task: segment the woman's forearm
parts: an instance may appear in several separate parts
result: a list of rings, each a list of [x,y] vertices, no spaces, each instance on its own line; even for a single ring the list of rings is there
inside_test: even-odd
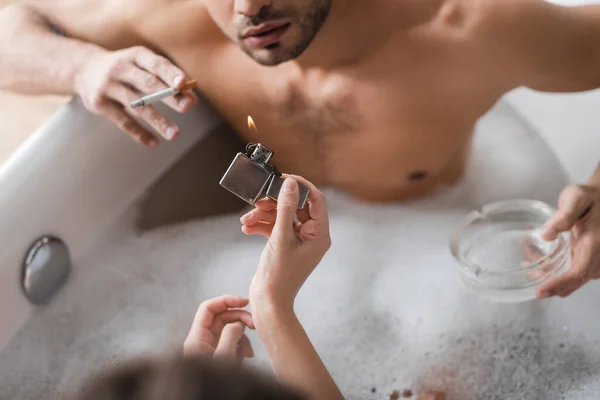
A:
[[[287,384],[300,390],[312,400],[331,400],[344,399],[336,384],[320,358],[303,328],[293,311],[289,310],[284,311],[272,306],[265,306],[261,304],[261,308],[253,306],[253,317],[257,330],[270,358],[273,369],[278,378]]]
[[[37,94],[76,94],[76,76],[81,67],[94,54],[105,50],[93,44],[62,37],[54,32],[51,25],[44,18],[33,9],[17,2],[0,9],[0,88],[22,93]]]

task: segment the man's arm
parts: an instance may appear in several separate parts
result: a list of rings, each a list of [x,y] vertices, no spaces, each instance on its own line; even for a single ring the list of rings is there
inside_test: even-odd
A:
[[[123,17],[117,18],[115,11],[119,9],[114,2],[104,2],[97,0],[74,1],[70,0],[33,0],[35,1],[14,2],[0,9],[0,88],[19,92],[37,94],[75,94],[75,77],[86,61],[105,51],[104,47],[114,47],[127,42],[115,43],[115,37],[132,38]],[[67,37],[62,37],[56,33],[57,29],[64,32]]]
[[[481,0],[485,3],[481,27],[484,33],[485,43],[493,54],[501,75],[506,75],[511,87],[526,86],[536,90],[552,92],[572,92],[590,90],[600,87],[600,5],[565,7],[552,4],[544,0]]]
[[[150,147],[158,145],[156,136],[141,125],[130,113],[149,124],[155,131],[169,141],[179,134],[179,128],[150,105],[131,110],[128,104],[143,95],[172,87],[181,88],[186,82],[185,73],[165,58],[158,55],[146,47],[138,34],[138,20],[144,20],[149,15],[162,15],[157,10],[169,10],[170,0],[134,0],[123,3],[117,0],[31,0],[12,4],[0,10],[0,88],[31,94],[78,94],[86,108],[96,114],[106,117],[136,141]],[[198,99],[191,91],[178,96],[172,96],[162,101],[178,112],[187,112]],[[64,36],[57,34],[56,30],[62,31]]]

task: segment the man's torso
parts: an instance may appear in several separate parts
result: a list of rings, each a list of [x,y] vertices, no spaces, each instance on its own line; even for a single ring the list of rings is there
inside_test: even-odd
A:
[[[185,1],[175,5],[176,9],[168,13],[157,13],[146,23],[141,21],[140,30],[144,36],[151,37],[152,45],[170,56],[193,78],[198,80],[200,90],[246,141],[259,141],[276,151],[275,163],[281,171],[302,175],[318,184],[336,186],[363,200],[372,201],[392,201],[426,194],[437,187],[455,182],[460,178],[468,155],[475,122],[509,88],[496,78],[492,52],[465,32],[469,29],[468,1],[445,2],[427,21],[409,31],[395,32],[392,27],[389,37],[381,41],[359,60],[332,70],[302,69],[293,61],[274,67],[262,67],[223,37],[199,2]],[[159,25],[174,27],[174,32],[162,37],[155,29]],[[252,132],[246,127],[248,114],[256,121],[258,132]],[[213,40],[207,45],[206,36]]]

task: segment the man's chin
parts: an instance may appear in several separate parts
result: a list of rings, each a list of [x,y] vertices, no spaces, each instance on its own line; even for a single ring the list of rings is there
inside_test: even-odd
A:
[[[287,57],[280,53],[279,49],[262,49],[254,52],[247,53],[251,58],[259,64],[263,66],[276,66],[292,59],[291,57]]]
[[[270,48],[259,49],[255,50],[250,50],[246,48],[243,48],[244,52],[257,63],[263,66],[276,66],[285,62],[290,61],[298,57],[300,55],[282,48],[280,44],[276,44]]]

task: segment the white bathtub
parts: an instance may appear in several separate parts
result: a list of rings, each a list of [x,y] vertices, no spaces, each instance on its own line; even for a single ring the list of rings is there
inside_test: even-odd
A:
[[[54,234],[66,240],[75,262],[93,240],[149,186],[195,144],[222,121],[208,106],[200,106],[184,116],[170,114],[181,125],[183,134],[176,142],[166,143],[151,151],[135,144],[119,132],[108,122],[89,114],[76,99],[59,110],[50,121],[27,140],[0,169],[0,243],[4,244],[0,256],[0,349],[5,345],[24,320],[30,315],[31,307],[22,294],[20,286],[21,266],[25,253],[34,240],[45,234]],[[540,131],[559,157],[574,182],[584,181],[600,160],[600,91],[571,95],[547,95],[521,89],[508,95],[507,99]]]
[[[67,244],[75,264],[89,245],[152,183],[193,146],[220,123],[221,119],[206,105],[202,104],[184,116],[162,109],[180,125],[183,133],[177,141],[159,146],[157,150],[150,150],[136,144],[117,130],[112,124],[87,112],[77,98],[61,109],[20,147],[0,169],[0,240],[3,244],[0,253],[0,349],[4,347],[16,331],[31,313],[32,307],[23,295],[20,285],[22,264],[27,250],[40,236],[50,234],[62,238]]]
[[[155,181],[190,149],[221,123],[221,119],[205,104],[185,116],[169,115],[182,126],[182,135],[174,143],[164,143],[156,150],[148,150],[137,145],[120,133],[109,123],[87,113],[78,101],[74,100],[62,109],[41,129],[28,139],[8,161],[0,167],[0,241],[3,245],[0,251],[0,352],[32,314],[34,307],[27,302],[20,288],[21,267],[25,253],[34,240],[47,233],[61,237],[68,244],[76,271],[80,258],[94,241]],[[544,137],[565,167],[572,181],[583,181],[600,161],[600,92],[572,95],[541,95],[522,89],[509,94],[507,98]]]
[[[221,119],[206,105],[185,116],[170,115],[182,126],[182,135],[176,142],[164,144],[157,150],[147,150],[133,143],[108,123],[88,114],[76,99],[61,110],[41,129],[28,140],[0,170],[0,239],[5,245],[0,255],[0,349],[7,344],[35,309],[25,299],[20,288],[21,267],[25,252],[34,240],[44,234],[58,235],[67,243],[74,261],[74,275],[79,270],[82,255],[103,233],[145,190],[190,149],[221,123]],[[524,90],[508,95],[507,103],[518,104],[523,114],[530,115],[530,123],[546,129],[545,138],[565,165],[572,179],[579,180],[589,174],[600,159],[600,135],[592,134],[600,125],[600,119],[594,105],[600,104],[600,92],[571,96],[539,96]],[[127,261],[128,265],[110,267],[121,271],[124,281],[132,282],[128,272],[136,262],[131,256],[113,259],[105,252],[113,249],[106,242],[132,241],[117,232],[116,236],[103,237],[98,250],[86,259],[87,264],[93,258],[94,268],[101,268],[102,264]],[[197,246],[218,246],[220,236],[224,242],[237,240],[228,227],[226,233],[218,232],[216,238],[196,237]],[[51,315],[44,314],[44,307],[39,307],[38,318],[46,318],[49,328],[68,332],[70,328],[61,325],[78,322],[65,320],[55,327]],[[501,134],[504,128],[502,119],[494,121],[486,123]],[[178,303],[174,300],[174,307],[187,312],[194,302]],[[97,292],[87,299],[81,297],[80,302],[101,301],[102,295]],[[48,370],[54,361],[44,356],[42,372]],[[192,297],[201,292],[206,295],[221,286],[213,284],[213,288],[191,293]],[[491,112],[512,113],[504,105]],[[359,209],[350,213],[357,215],[367,212],[365,219],[369,221],[369,212]],[[202,229],[210,236],[211,224],[208,220]],[[243,293],[244,277],[234,285]],[[248,266],[237,272],[243,276],[252,269]],[[87,289],[71,291],[85,297]],[[333,207],[345,201],[334,197]],[[105,329],[121,329],[111,323]],[[86,337],[80,347],[92,340]],[[557,181],[564,180],[558,172]],[[252,265],[253,260],[246,260],[246,264]],[[151,347],[149,343],[143,342],[147,349]],[[38,330],[41,324],[32,324]],[[182,254],[184,260],[190,255]]]

